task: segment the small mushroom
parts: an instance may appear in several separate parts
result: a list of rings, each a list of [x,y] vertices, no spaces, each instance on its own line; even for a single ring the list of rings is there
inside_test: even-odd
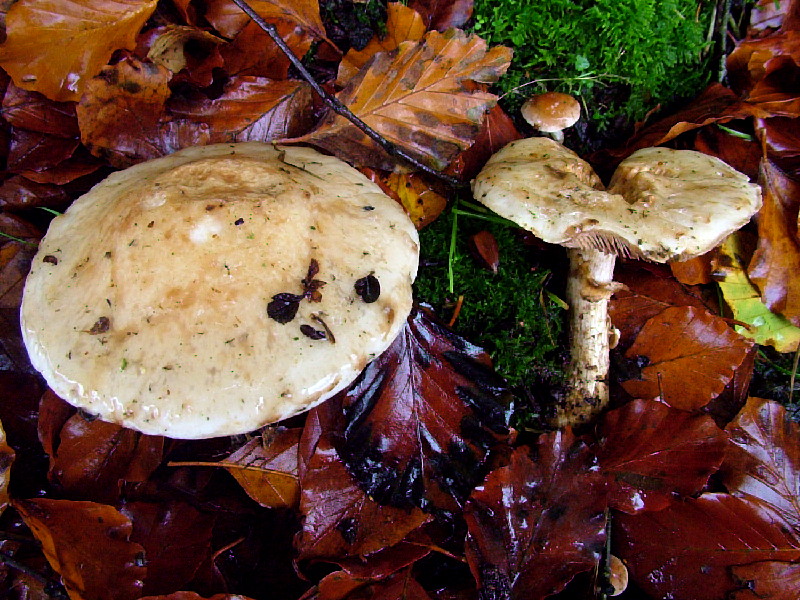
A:
[[[742,227],[761,206],[760,188],[746,177],[719,159],[694,151],[653,148],[640,149],[621,163],[614,174],[607,192],[589,164],[557,142],[543,137],[514,141],[493,155],[473,182],[474,197],[505,218],[515,222],[544,241],[568,247],[570,267],[565,298],[570,308],[570,361],[565,405],[560,407],[554,423],[559,426],[586,423],[608,403],[609,336],[608,300],[617,287],[612,276],[617,255],[661,262],[684,260],[710,251],[728,235]]]
[[[555,140],[559,142],[563,141],[563,130],[574,125],[579,120],[581,113],[581,105],[575,98],[567,94],[556,92],[546,92],[529,97],[521,106],[521,114],[528,123],[540,132],[547,134]]]
[[[306,148],[242,142],[191,148],[112,174],[52,221],[26,282],[21,310],[22,333],[33,365],[61,398],[103,419],[148,433],[180,438],[200,438],[248,432],[311,408],[350,384],[368,362],[392,343],[410,313],[419,249],[416,229],[401,207],[355,169],[340,160]],[[369,301],[360,298],[353,286],[366,276],[374,280]],[[42,259],[58,254],[57,265]]]

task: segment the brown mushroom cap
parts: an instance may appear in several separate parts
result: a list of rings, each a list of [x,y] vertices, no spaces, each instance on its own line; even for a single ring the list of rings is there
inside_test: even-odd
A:
[[[580,103],[572,96],[556,92],[547,92],[530,97],[521,107],[521,114],[528,123],[540,131],[547,133],[555,133],[574,125],[580,117],[581,111]]]
[[[417,270],[418,240],[415,228],[400,206],[360,173],[342,161],[310,149],[249,143],[195,147],[115,173],[82,197],[52,223],[34,259],[25,288],[21,316],[23,334],[32,362],[55,392],[69,402],[105,419],[149,433],[182,438],[199,438],[246,432],[306,410],[347,386],[370,360],[387,348],[402,327],[411,308],[411,285]],[[297,315],[282,324],[267,307],[277,294],[293,295],[285,303],[296,305]],[[356,290],[356,281],[372,276],[369,296]],[[308,271],[313,263],[319,266],[316,275]]]
[[[499,214],[530,230],[544,241],[570,247],[586,247],[640,257],[659,262],[687,259],[708,252],[726,236],[746,224],[761,205],[760,188],[723,161],[695,151],[648,148],[636,152],[620,164],[606,193],[589,165],[575,154],[553,140],[537,137],[512,142],[493,156],[473,182],[474,197]]]

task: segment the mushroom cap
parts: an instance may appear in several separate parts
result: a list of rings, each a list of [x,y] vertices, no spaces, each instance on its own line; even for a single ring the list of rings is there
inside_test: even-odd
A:
[[[637,151],[620,164],[606,193],[589,165],[570,150],[547,138],[530,138],[512,142],[493,155],[473,182],[474,197],[502,216],[515,222],[547,242],[570,247],[589,248],[661,262],[687,259],[708,252],[730,233],[742,227],[761,206],[760,187],[749,182],[747,177],[720,160],[696,151],[648,148]]]
[[[54,219],[35,256],[25,287],[21,311],[22,332],[32,363],[59,396],[103,419],[148,433],[181,438],[201,438],[247,432],[311,408],[350,384],[369,361],[389,346],[403,326],[412,306],[411,286],[417,270],[419,246],[416,229],[401,207],[359,172],[342,161],[307,148],[242,143],[191,148],[112,174]],[[267,308],[277,294],[287,294],[277,308],[298,308],[295,316],[282,324],[287,315]],[[369,294],[356,290],[356,282],[371,276]]]
[[[547,92],[529,97],[521,106],[521,114],[528,123],[540,131],[547,133],[555,133],[574,125],[580,117],[581,111],[581,105],[575,98],[567,94],[556,92]]]

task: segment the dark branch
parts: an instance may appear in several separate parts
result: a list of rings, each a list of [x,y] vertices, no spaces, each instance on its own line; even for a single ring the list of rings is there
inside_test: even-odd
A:
[[[460,187],[464,184],[455,178],[442,173],[421,162],[382,136],[357,116],[344,104],[324,90],[281,38],[274,26],[268,23],[244,0],[232,0],[235,4],[255,22],[277,45],[304,79],[321,98],[330,109],[348,120],[377,144],[389,155],[398,158],[452,186]]]

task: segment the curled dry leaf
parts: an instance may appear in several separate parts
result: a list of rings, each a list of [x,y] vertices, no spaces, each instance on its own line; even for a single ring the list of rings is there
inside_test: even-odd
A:
[[[502,46],[488,49],[482,39],[454,30],[443,35],[432,30],[419,42],[402,42],[396,53],[379,53],[337,96],[352,112],[384,137],[417,158],[435,168],[442,169],[461,151],[473,143],[485,113],[496,103],[496,96],[486,92],[480,84],[496,82],[510,64],[511,50]],[[296,140],[320,146],[358,165],[393,170],[397,163],[375,146],[374,142],[347,120],[337,114],[330,114],[315,131]]]
[[[120,49],[134,49],[136,42],[136,35],[156,8],[157,0],[120,0],[110,3],[100,0],[23,0],[11,6],[6,17],[7,39],[0,48],[0,63],[19,87],[39,92],[51,99],[59,101],[76,101],[80,99],[90,79],[106,65],[114,51]]]
[[[592,453],[567,430],[540,436],[532,457],[530,448],[521,445],[511,456],[510,464],[491,472],[482,485],[477,487],[466,505],[464,515],[468,526],[467,559],[481,591],[481,597],[538,600],[562,590],[576,574],[597,568],[605,543],[605,481],[597,471]]]
[[[40,543],[50,565],[60,576],[71,597],[75,600],[135,600],[140,598],[146,573],[144,548],[130,540],[132,525],[128,519],[111,506],[91,502],[60,500],[39,498],[30,500],[17,500],[12,503]]]
[[[682,410],[695,410],[707,404],[722,392],[747,354],[752,343],[731,329],[726,321],[707,312],[693,307],[670,307],[648,320],[626,353],[627,358],[645,357],[647,362],[638,379],[629,379],[622,384],[627,392],[637,398],[660,398],[669,405]]]
[[[635,400],[620,408],[606,413],[599,426],[596,443],[593,449],[598,459],[601,471],[608,479],[610,507],[632,514],[648,510],[661,510],[671,503],[675,494],[689,496],[700,492],[722,462],[728,438],[710,417],[677,410],[657,401]]]

